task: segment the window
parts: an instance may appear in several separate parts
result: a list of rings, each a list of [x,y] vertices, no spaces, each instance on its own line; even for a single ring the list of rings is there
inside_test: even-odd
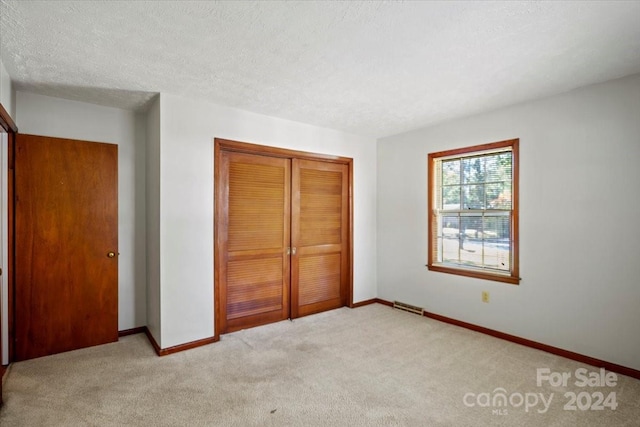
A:
[[[516,284],[519,283],[518,250],[518,139],[514,139],[459,149],[433,153],[428,156],[429,257],[427,267],[431,270]]]

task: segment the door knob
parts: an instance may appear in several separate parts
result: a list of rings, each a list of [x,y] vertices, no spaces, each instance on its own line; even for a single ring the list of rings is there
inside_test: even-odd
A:
[[[114,258],[115,257],[115,253],[113,252],[108,252],[107,256],[110,258]]]

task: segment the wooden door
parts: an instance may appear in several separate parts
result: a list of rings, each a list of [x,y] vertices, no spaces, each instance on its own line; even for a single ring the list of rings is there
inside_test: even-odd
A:
[[[15,360],[23,360],[118,340],[118,263],[117,145],[19,134],[16,139],[15,158]]]
[[[318,161],[293,159],[292,172],[292,245],[296,254],[292,254],[291,291],[292,305],[290,317],[294,318],[347,305],[347,297],[349,274],[349,195],[348,165]]]
[[[218,263],[220,329],[222,333],[229,332],[252,326],[283,320],[289,318],[289,276],[290,262],[287,254],[290,238],[290,160],[286,159],[223,151],[220,156],[219,175],[217,182],[217,215]]]

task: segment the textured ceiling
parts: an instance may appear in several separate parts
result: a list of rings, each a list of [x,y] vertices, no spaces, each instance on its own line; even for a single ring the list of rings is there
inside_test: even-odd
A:
[[[376,137],[386,136],[453,118],[566,91],[574,88],[640,72],[640,2],[379,2],[367,1],[333,2],[77,1],[0,1],[0,55],[17,89],[140,111],[155,93],[166,92],[269,115]]]

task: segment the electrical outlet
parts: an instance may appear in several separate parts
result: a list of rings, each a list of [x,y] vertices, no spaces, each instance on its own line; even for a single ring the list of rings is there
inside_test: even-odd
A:
[[[487,303],[489,303],[489,292],[485,291],[482,291],[482,302]]]

